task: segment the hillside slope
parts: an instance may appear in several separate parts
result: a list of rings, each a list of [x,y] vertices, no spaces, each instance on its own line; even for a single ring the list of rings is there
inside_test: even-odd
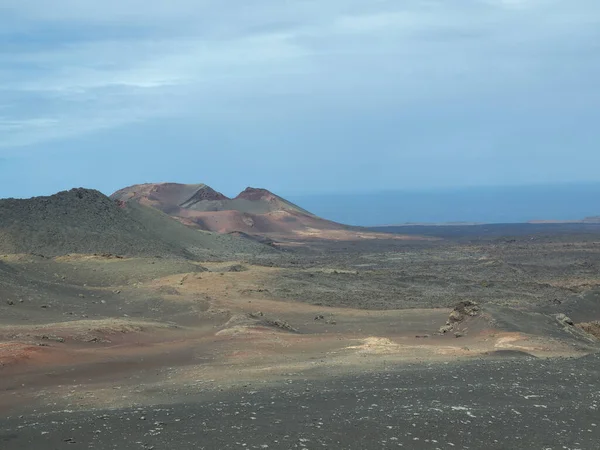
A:
[[[51,256],[73,253],[110,253],[123,255],[174,256],[194,257],[211,254],[215,256],[236,253],[252,253],[266,251],[267,247],[249,240],[232,236],[224,236],[191,229],[174,220],[164,213],[134,202],[129,203],[114,201],[97,191],[79,188],[49,196],[23,200],[11,199],[0,200],[0,253],[33,253]]]
[[[133,202],[152,207],[172,216],[187,225],[202,229],[221,233],[242,232],[252,234],[276,233],[289,234],[318,230],[345,230],[346,226],[317,217],[313,214],[265,189],[247,188],[234,198],[229,198],[204,184],[189,185],[172,183],[134,185],[120,190],[111,195],[112,199],[129,203]]]

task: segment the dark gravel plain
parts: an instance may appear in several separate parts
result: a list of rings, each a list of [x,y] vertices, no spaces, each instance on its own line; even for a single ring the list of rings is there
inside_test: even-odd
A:
[[[597,354],[577,359],[537,359],[511,352],[473,361],[446,363],[414,364],[392,367],[384,372],[314,380],[292,379],[267,387],[239,389],[235,391],[192,394],[169,405],[110,410],[55,412],[0,418],[0,447],[4,450],[29,449],[301,449],[467,449],[568,449],[597,450],[600,442],[600,358]]]
[[[307,302],[321,306],[343,306],[374,310],[447,307],[467,299],[480,303],[504,330],[562,338],[564,333],[553,316],[564,312],[576,322],[599,319],[600,226],[492,226],[453,228],[404,228],[389,231],[430,236],[441,240],[422,241],[314,242],[293,250],[279,251],[248,238],[216,235],[189,229],[159,212],[139,205],[119,205],[96,191],[78,189],[45,198],[0,201],[0,254],[30,253],[17,263],[8,258],[0,262],[0,323],[16,324],[108,317],[171,319],[197,312],[165,301],[162,295],[138,284],[173,273],[201,273],[203,268],[193,262],[232,259],[287,269],[268,283],[273,298]],[[51,411],[41,393],[35,405],[21,405],[19,411],[0,411],[0,450],[31,449],[366,449],[493,449],[600,450],[600,358],[597,354],[577,359],[537,359],[511,351],[475,360],[390,366],[386,371],[349,373],[341,378],[323,374],[307,379],[292,375],[288,381],[256,384],[227,391],[175,392],[169,405],[137,405],[127,409]],[[110,264],[105,261],[71,262],[50,259],[68,253],[111,253]],[[114,255],[139,257],[132,263],[115,259]]]

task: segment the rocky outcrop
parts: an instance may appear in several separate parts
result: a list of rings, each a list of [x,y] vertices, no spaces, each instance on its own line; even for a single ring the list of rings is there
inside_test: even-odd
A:
[[[481,310],[480,306],[475,302],[467,300],[458,303],[451,312],[447,321],[439,330],[439,333],[444,334],[455,331],[454,332],[455,337],[461,337],[465,334],[457,330],[458,325],[465,321],[468,318],[477,316]]]

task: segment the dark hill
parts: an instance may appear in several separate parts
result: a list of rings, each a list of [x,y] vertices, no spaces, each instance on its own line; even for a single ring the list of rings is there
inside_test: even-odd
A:
[[[160,211],[134,202],[126,203],[110,199],[98,191],[79,188],[46,197],[38,197],[24,200],[18,199],[0,200],[0,253],[33,253],[48,256],[54,256],[72,253],[109,253],[123,255],[156,256],[181,256],[190,257],[211,255],[220,256],[236,253],[253,253],[267,251],[267,247],[235,236],[224,236],[188,228]]]

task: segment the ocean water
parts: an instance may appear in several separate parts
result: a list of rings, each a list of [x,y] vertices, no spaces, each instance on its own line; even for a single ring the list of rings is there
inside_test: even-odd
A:
[[[409,223],[440,223],[463,222],[498,223],[516,223],[534,220],[578,220],[593,216],[600,216],[600,183],[545,186],[497,187],[462,188],[409,191],[391,191],[327,194],[294,195],[286,196],[289,200],[322,217],[346,224],[364,226],[390,225]]]

